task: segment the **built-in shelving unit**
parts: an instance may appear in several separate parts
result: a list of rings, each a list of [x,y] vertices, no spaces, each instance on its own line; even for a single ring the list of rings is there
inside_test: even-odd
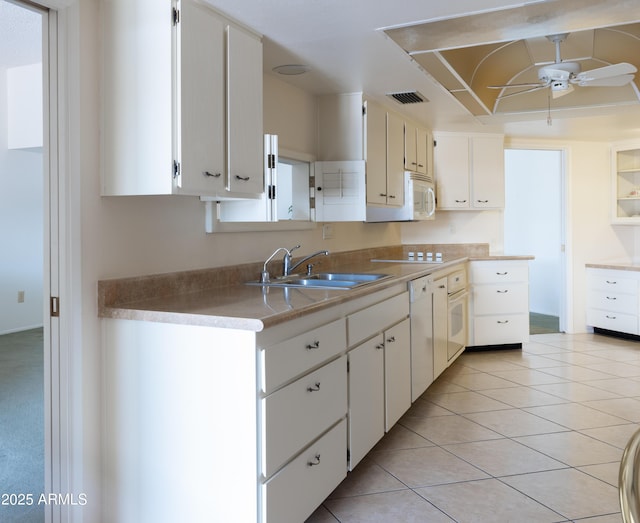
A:
[[[640,224],[640,143],[634,145],[616,146],[612,148],[612,168],[614,200],[612,206],[612,223],[623,224]]]

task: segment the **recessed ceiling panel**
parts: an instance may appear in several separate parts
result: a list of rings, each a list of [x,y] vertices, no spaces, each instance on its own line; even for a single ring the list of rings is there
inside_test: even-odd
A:
[[[413,55],[412,58],[422,67],[442,86],[449,91],[456,90],[464,88],[463,84],[457,78],[438,56],[437,53],[428,52]]]

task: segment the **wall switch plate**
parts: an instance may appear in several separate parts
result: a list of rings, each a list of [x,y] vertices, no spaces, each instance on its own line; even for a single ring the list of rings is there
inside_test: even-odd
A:
[[[330,239],[334,238],[334,229],[332,224],[324,224],[322,229],[323,235],[323,239]]]
[[[20,303],[24,303],[25,299],[25,291],[18,291],[17,298],[17,302]]]

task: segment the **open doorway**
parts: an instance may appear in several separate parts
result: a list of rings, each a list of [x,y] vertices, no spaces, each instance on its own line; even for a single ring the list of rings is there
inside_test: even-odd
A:
[[[505,253],[531,254],[536,258],[530,262],[529,270],[530,282],[530,334],[539,334],[565,331],[564,258],[564,154],[562,150],[506,149],[505,154],[505,221],[504,243]]]
[[[46,23],[46,12],[30,5],[0,0],[0,129],[0,176],[3,189],[0,193],[0,240],[3,254],[0,258],[0,492],[4,496],[0,505],[0,522],[40,522],[45,520],[44,507],[19,496],[31,494],[34,500],[45,491],[44,302],[45,258],[44,254],[45,200],[45,177],[43,89],[43,29]]]

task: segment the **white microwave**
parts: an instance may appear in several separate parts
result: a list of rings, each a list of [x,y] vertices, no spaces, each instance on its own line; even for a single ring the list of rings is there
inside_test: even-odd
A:
[[[367,206],[366,217],[366,222],[418,221],[434,219],[436,207],[435,186],[432,176],[424,174],[406,171],[404,174],[404,205],[400,207]]]

